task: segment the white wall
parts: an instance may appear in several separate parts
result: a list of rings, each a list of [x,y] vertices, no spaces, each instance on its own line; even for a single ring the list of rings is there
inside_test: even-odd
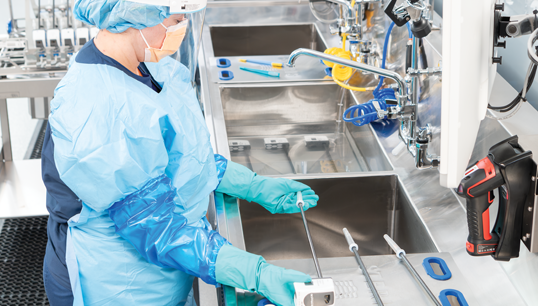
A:
[[[435,1],[435,5],[434,8],[435,12],[441,16],[443,15],[443,7],[442,9],[443,4],[443,0],[433,0]]]

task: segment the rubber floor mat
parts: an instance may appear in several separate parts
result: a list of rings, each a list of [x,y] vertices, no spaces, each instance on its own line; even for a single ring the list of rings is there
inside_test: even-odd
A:
[[[9,219],[5,219],[0,234],[0,305],[49,305],[45,292],[42,275],[43,267],[43,259],[45,254],[47,239],[47,221],[48,217],[40,217]]]

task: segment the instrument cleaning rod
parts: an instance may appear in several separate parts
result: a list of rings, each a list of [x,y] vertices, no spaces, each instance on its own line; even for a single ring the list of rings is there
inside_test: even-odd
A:
[[[401,248],[386,234],[383,237],[396,254],[397,257],[402,260],[402,261],[407,268],[414,277],[418,283],[419,283],[429,296],[436,306],[442,306],[442,305],[428,287],[413,267],[406,257],[405,251]]]
[[[308,225],[303,208],[304,204],[301,191],[297,191],[297,202],[296,204],[300,209],[303,221],[307,236],[310,246],[318,278],[323,278],[322,274],[318,260],[313,244],[312,238],[309,229]]]
[[[343,230],[344,234],[349,246],[350,251],[354,253],[356,260],[360,267],[363,272],[364,275],[376,301],[378,305],[383,306],[384,306],[383,302],[382,302],[380,297],[367,270],[358,253],[358,246],[354,241],[351,235],[347,229],[348,228],[343,228]]]

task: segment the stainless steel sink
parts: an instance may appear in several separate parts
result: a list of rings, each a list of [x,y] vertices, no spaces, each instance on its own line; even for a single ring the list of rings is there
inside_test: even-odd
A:
[[[298,174],[376,171],[384,171],[392,169],[370,126],[357,127],[351,124],[346,125],[339,119],[343,110],[356,102],[355,97],[332,83],[307,83],[300,85],[286,85],[270,84],[250,86],[226,86],[220,88],[220,92],[232,160],[242,164],[262,175],[275,175]],[[285,139],[288,144],[268,150],[266,144],[268,138],[275,139]],[[249,146],[238,146],[247,140]],[[317,143],[311,139],[324,140]]]
[[[307,48],[317,50],[322,52],[326,49],[326,45],[319,33],[317,27],[313,24],[296,24],[294,25],[268,25],[236,26],[210,26],[210,33],[215,57],[228,56],[249,56],[272,55],[286,55],[298,48]]]
[[[377,176],[366,176],[306,179],[300,181],[310,186],[320,197],[317,207],[305,212],[313,238],[316,251],[319,257],[352,257],[342,231],[344,227],[348,229],[359,246],[359,254],[364,255],[383,255],[392,254],[382,236],[388,233],[407,253],[426,253],[438,251],[425,226],[405,194],[396,175],[381,175]],[[312,258],[300,214],[279,214],[273,215],[257,204],[240,201],[240,210],[244,237],[247,251],[264,256],[268,260],[279,260]]]

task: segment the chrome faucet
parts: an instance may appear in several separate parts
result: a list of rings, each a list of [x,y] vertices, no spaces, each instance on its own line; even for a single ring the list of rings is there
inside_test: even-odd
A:
[[[398,95],[396,93],[397,105],[387,108],[388,112],[378,109],[378,118],[383,118],[400,119],[399,137],[406,145],[408,150],[415,159],[415,166],[419,169],[426,169],[438,167],[439,163],[439,159],[431,156],[427,153],[429,145],[431,141],[431,128],[428,126],[424,128],[417,128],[416,124],[417,120],[416,106],[418,102],[417,79],[418,75],[412,76],[408,74],[405,78],[393,71],[330,55],[310,49],[301,48],[292,52],[288,59],[287,66],[294,67],[297,58],[304,55],[346,66],[356,69],[380,75],[395,81],[398,87]],[[413,61],[416,63],[416,53]],[[412,67],[416,70],[416,66]]]
[[[362,18],[356,18],[362,15],[363,4],[379,2],[381,0],[356,0],[354,5],[345,0],[324,0],[341,5],[339,18],[337,26],[330,29],[331,34],[346,34],[351,37],[354,43],[350,49],[356,60],[350,60],[308,49],[301,48],[294,51],[290,54],[287,65],[293,67],[297,58],[303,55],[309,56],[385,77],[395,81],[398,88],[398,95],[396,93],[397,105],[388,106],[386,110],[374,105],[377,118],[384,118],[399,119],[400,123],[399,130],[399,137],[406,145],[408,152],[415,158],[415,166],[419,169],[437,168],[439,164],[439,158],[428,154],[428,149],[431,139],[431,126],[417,127],[417,106],[419,102],[418,79],[420,75],[433,75],[442,73],[440,69],[418,69],[418,53],[420,40],[431,32],[431,23],[423,17],[433,7],[425,2],[430,0],[404,0],[403,4],[396,7],[398,0],[391,0],[385,9],[385,13],[392,19],[397,26],[404,26],[408,21],[412,22],[411,29],[413,33],[412,48],[412,63],[404,78],[398,73],[368,64],[370,56],[357,56],[361,53],[370,54],[368,42],[363,39]]]
[[[407,99],[408,85],[401,75],[393,71],[373,66],[342,58],[306,48],[299,48],[292,52],[289,57],[287,65],[293,68],[298,57],[304,55],[320,59],[364,71],[377,74],[393,80],[397,83],[399,93],[397,96],[398,106],[403,107],[406,103]]]
[[[348,40],[350,44],[350,50],[355,58],[364,63],[369,64],[373,64],[376,60],[377,54],[373,53],[371,49],[374,39],[369,39],[364,37],[364,29],[363,19],[365,4],[382,3],[382,0],[357,0],[353,1],[349,0],[324,0],[327,2],[334,3],[340,5],[339,16],[337,23],[329,26],[329,32],[333,35],[339,35]]]

